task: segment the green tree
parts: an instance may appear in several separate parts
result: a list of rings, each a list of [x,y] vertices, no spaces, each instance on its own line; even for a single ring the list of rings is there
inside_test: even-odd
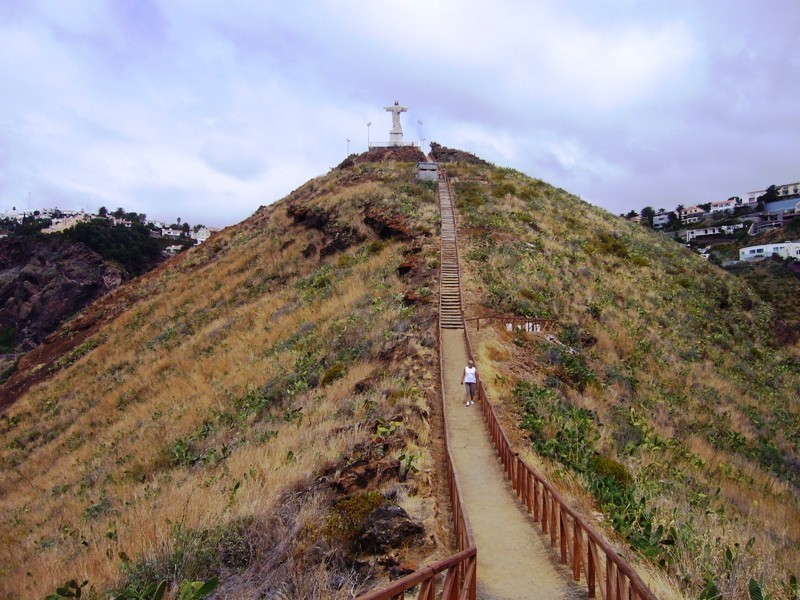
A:
[[[646,206],[648,207],[643,208],[640,214],[642,220],[648,224],[648,225],[652,225],[653,221],[653,217],[655,216],[655,210],[650,206]]]
[[[780,199],[778,188],[774,185],[770,185],[767,189],[765,193],[757,198],[758,201],[762,203],[772,202]]]

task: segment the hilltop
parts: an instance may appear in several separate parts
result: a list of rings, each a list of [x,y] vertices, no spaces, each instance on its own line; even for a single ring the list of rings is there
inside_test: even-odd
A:
[[[148,581],[220,578],[223,594],[343,598],[388,576],[448,553],[444,476],[439,466],[436,313],[439,220],[434,185],[414,180],[414,155],[356,155],[246,220],[98,300],[25,356],[1,392],[17,400],[1,415],[0,431],[8,442],[0,451],[2,508],[1,586],[13,596],[44,595],[69,578],[88,578],[95,593],[143,587]],[[483,326],[474,339],[482,378],[518,446],[634,561],[662,569],[689,597],[716,590],[728,597],[742,597],[751,577],[779,596],[798,570],[800,458],[800,349],[792,336],[782,336],[787,318],[746,280],[736,278],[681,246],[536,179],[486,163],[468,153],[431,145],[453,182],[457,208],[467,315],[508,314],[554,319],[557,328],[549,337]],[[409,536],[390,545],[368,536],[367,518],[383,500],[405,509]]]

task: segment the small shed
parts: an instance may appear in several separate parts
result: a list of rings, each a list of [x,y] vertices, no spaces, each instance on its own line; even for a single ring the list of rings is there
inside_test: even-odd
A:
[[[417,166],[417,172],[416,179],[423,181],[434,181],[438,180],[438,164],[434,162],[419,162]]]

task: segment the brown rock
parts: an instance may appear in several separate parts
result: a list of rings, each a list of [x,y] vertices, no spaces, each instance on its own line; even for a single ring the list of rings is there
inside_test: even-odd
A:
[[[12,327],[18,331],[17,340],[23,349],[28,350],[40,343],[64,321],[87,306],[91,302],[120,286],[124,276],[120,269],[104,261],[101,256],[89,249],[86,245],[69,241],[59,237],[16,236],[0,240],[0,322],[5,327]]]
[[[363,550],[370,552],[386,552],[394,548],[398,548],[408,543],[423,534],[425,530],[422,524],[411,519],[407,512],[402,507],[386,503],[374,510],[369,516],[363,533],[359,536],[358,543]]]

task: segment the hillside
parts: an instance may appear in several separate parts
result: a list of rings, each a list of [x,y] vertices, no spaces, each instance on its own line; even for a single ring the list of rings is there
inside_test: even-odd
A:
[[[110,590],[140,590],[151,581],[220,578],[220,597],[346,598],[384,578],[448,553],[444,475],[440,470],[435,300],[439,218],[432,185],[414,182],[414,154],[356,155],[243,222],[97,301],[25,356],[0,393],[14,402],[0,415],[0,572],[0,590],[8,597],[42,597],[69,578],[89,579],[89,597],[105,597]],[[482,379],[518,446],[631,558],[663,570],[689,596],[745,597],[751,577],[775,597],[788,597],[791,574],[800,572],[800,351],[787,318],[753,281],[732,276],[672,241],[604,212],[559,189],[462,152],[432,145],[454,183],[467,316],[502,313],[556,319],[555,336],[513,333],[495,326],[471,327]],[[394,529],[367,516],[385,499],[409,513],[396,524],[406,535],[389,541],[376,534]]]
[[[755,282],[737,279],[670,240],[597,209],[564,191],[510,170],[463,162],[447,165],[460,214],[461,252],[468,296],[467,315],[507,314],[556,319],[557,335],[548,338],[483,326],[476,334],[483,380],[530,459],[566,487],[586,514],[594,514],[606,530],[674,578],[690,598],[717,591],[727,598],[745,597],[752,577],[777,597],[789,596],[793,574],[800,572],[800,352],[795,335],[781,335],[787,330],[785,311],[765,301]]]
[[[2,414],[0,564],[3,597],[42,597],[67,579],[87,580],[89,597],[106,597],[111,590],[141,591],[149,582],[167,578],[173,590],[183,579],[202,580],[219,575],[221,596],[342,598],[392,572],[445,554],[450,540],[438,525],[440,484],[435,457],[435,308],[429,301],[434,292],[437,255],[435,186],[415,183],[413,163],[396,163],[388,155],[383,162],[364,162],[329,172],[207,242],[103,297],[26,356],[1,392],[17,398]],[[364,522],[375,506],[386,501],[404,508],[391,520]]]

